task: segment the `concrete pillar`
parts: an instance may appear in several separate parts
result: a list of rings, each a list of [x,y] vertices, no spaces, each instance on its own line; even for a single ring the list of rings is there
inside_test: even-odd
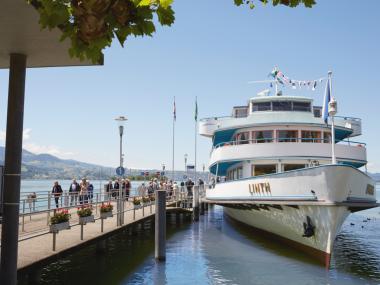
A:
[[[199,188],[198,186],[194,186],[193,189],[193,220],[195,221],[199,221]]]
[[[24,99],[25,91],[26,61],[26,56],[21,54],[10,54],[10,61],[8,103],[5,151],[4,176],[3,216],[1,240],[2,244],[1,253],[0,278],[0,284],[12,285],[16,285],[17,281],[17,270],[19,211],[21,168],[22,142],[23,132]]]
[[[155,216],[155,259],[162,261],[166,259],[166,190],[157,190],[156,193],[155,207],[156,211]]]

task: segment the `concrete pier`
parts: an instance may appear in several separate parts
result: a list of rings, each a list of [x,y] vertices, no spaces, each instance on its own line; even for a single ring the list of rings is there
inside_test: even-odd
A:
[[[76,206],[69,210],[72,216],[70,220],[71,229],[59,231],[55,238],[55,250],[53,250],[53,234],[49,232],[49,228],[46,224],[46,212],[34,213],[31,218],[24,219],[24,233],[22,230],[22,217],[19,218],[19,229],[20,235],[18,243],[18,260],[17,267],[19,271],[28,271],[33,270],[73,252],[90,244],[98,244],[99,252],[106,250],[104,242],[107,238],[114,234],[137,225],[146,220],[155,218],[156,208],[155,203],[151,207],[147,204],[143,216],[143,208],[134,210],[132,202],[126,202],[126,207],[123,216],[125,223],[123,226],[116,226],[118,217],[114,211],[114,217],[108,218],[103,220],[103,232],[101,231],[102,225],[102,221],[98,215],[95,215],[95,222],[84,225],[85,234],[81,240],[81,226],[78,218],[76,214]],[[166,197],[163,196],[164,210],[163,217],[166,217],[166,212],[182,213],[181,212],[191,213],[191,209],[184,209],[175,207],[177,201],[166,201]],[[159,195],[164,195],[166,191],[159,191],[164,193]],[[165,252],[165,247],[160,248]],[[116,206],[116,201],[112,202]],[[152,213],[149,211],[152,207]]]

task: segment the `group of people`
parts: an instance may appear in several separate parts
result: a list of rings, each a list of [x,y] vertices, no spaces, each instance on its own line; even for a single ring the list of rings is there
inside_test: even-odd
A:
[[[165,179],[158,180],[157,178],[153,178],[146,184],[145,182],[138,186],[137,190],[137,194],[142,197],[153,195],[156,190],[166,190],[168,199],[174,197],[174,198],[185,197],[193,197],[193,187],[195,184],[191,178],[181,182],[179,186],[176,181]],[[74,178],[69,186],[68,193],[70,202],[70,206],[81,204],[93,203],[94,187],[89,180],[83,178],[79,184]],[[105,199],[108,200],[112,198],[117,198],[120,194],[128,200],[132,186],[129,179],[118,179],[114,181],[109,181],[105,188],[106,195]],[[59,208],[59,202],[63,192],[61,185],[56,180],[51,191],[54,198],[56,208]],[[203,180],[199,178],[198,183],[199,187],[204,185]]]
[[[115,181],[109,181],[105,188],[107,197],[108,200],[112,197],[118,197],[120,193],[120,191],[122,196],[126,197],[127,201],[130,196],[131,184],[131,183],[129,179],[118,179]]]
[[[176,181],[170,180],[160,180],[160,181],[156,178],[149,180],[149,182],[147,186],[144,181],[137,189],[138,195],[142,197],[149,196],[153,195],[156,190],[165,190],[168,198],[176,197],[174,198],[184,197],[185,194],[187,194],[187,197],[192,197],[193,193],[193,187],[195,184],[190,177],[186,182],[184,181],[181,182],[179,186]],[[198,185],[205,185],[202,179],[198,179]]]
[[[70,184],[68,192],[70,199],[70,206],[77,205],[79,200],[79,204],[86,204],[90,202],[91,204],[93,201],[93,195],[94,187],[89,180],[83,178],[79,184],[74,178],[71,184]],[[54,197],[56,208],[59,208],[59,201],[63,193],[63,192],[62,188],[58,181],[55,181],[52,189],[52,193]]]

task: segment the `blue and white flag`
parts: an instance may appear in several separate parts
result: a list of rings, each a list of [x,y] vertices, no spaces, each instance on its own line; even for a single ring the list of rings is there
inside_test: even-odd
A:
[[[327,124],[329,115],[328,110],[328,105],[331,99],[330,81],[332,79],[328,78],[326,85],[325,93],[323,101],[322,117],[325,123]]]

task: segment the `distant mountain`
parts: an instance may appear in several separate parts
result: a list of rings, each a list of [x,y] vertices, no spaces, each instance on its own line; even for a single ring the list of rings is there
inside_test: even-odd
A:
[[[109,167],[105,167],[98,165],[80,162],[78,161],[61,159],[49,154],[34,154],[26,150],[23,150],[22,155],[22,179],[68,179],[86,177],[90,179],[96,179],[108,177],[114,173],[114,169]],[[5,152],[5,148],[0,146],[0,163],[3,164]]]
[[[35,154],[26,150],[22,150],[22,179],[71,179],[75,178],[79,179],[85,177],[89,179],[108,179],[111,177],[115,176],[115,169],[110,167],[106,167],[94,164],[86,163],[70,159],[61,159],[55,156],[48,154]],[[142,170],[136,169],[128,169],[126,175],[131,176],[139,176],[143,170],[154,174],[161,171],[156,169],[146,169]],[[178,181],[183,180],[187,173],[183,171],[174,171],[174,179]],[[0,146],[0,165],[3,165],[5,151],[4,147]],[[207,173],[198,172],[198,177],[202,177],[206,181],[207,177]],[[166,175],[171,178],[171,171],[167,171]],[[191,177],[194,175],[188,175]]]
[[[369,173],[369,177],[370,175],[376,182],[380,182],[380,173]]]

